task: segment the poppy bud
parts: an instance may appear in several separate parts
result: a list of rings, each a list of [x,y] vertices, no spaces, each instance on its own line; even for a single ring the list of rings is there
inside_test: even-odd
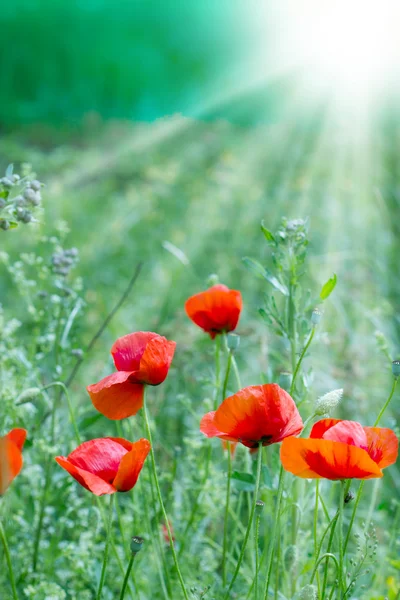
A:
[[[318,398],[315,404],[315,414],[320,416],[330,414],[336,407],[339,403],[342,397],[343,393],[343,389],[338,389],[330,392]]]
[[[240,336],[236,334],[230,332],[227,336],[227,344],[229,349],[232,354],[239,348],[240,342]]]
[[[141,550],[143,543],[144,539],[143,538],[138,536],[133,536],[135,537],[132,537],[130,546],[131,552],[132,554],[136,554]]]
[[[40,388],[36,387],[32,387],[25,390],[19,395],[17,399],[17,403],[22,403],[35,399],[41,392]]]
[[[317,588],[313,585],[308,584],[300,590],[299,595],[299,600],[318,600]]]
[[[289,372],[281,372],[279,376],[279,386],[286,390],[289,390],[291,386],[292,378],[292,374]]]
[[[211,287],[212,286],[217,285],[219,282],[219,278],[217,274],[210,274],[207,280],[207,285]]]
[[[256,517],[260,517],[263,511],[265,505],[263,501],[257,499],[255,509]]]
[[[311,320],[312,324],[314,325],[318,325],[321,319],[322,315],[322,313],[320,309],[316,308],[312,311]]]
[[[297,562],[298,557],[298,553],[297,548],[295,545],[291,545],[286,548],[284,555],[284,560],[285,570],[289,572],[293,569]]]
[[[355,497],[355,496],[354,492],[350,491],[346,494],[346,495],[344,499],[344,503],[346,504],[352,501]]]
[[[392,361],[392,372],[394,377],[399,377],[400,373],[400,361],[399,359]]]
[[[1,220],[0,223],[0,228],[4,230],[8,230],[10,228],[10,224],[9,221],[5,220]]]

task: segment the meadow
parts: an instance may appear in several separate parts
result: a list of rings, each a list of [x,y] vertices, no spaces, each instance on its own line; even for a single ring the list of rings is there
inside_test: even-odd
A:
[[[40,205],[32,208],[34,220],[0,232],[0,412],[1,436],[16,427],[27,429],[22,470],[0,499],[0,519],[11,557],[13,578],[4,546],[0,548],[0,598],[9,599],[62,600],[102,598],[221,600],[234,598],[399,600],[400,484],[398,463],[389,465],[382,478],[368,480],[350,479],[347,490],[337,481],[280,477],[279,442],[252,453],[240,442],[231,456],[218,439],[208,439],[199,429],[202,417],[241,388],[274,383],[291,393],[306,427],[301,437],[308,437],[311,424],[327,415],[372,426],[392,393],[378,426],[399,432],[397,373],[391,362],[399,358],[399,200],[396,121],[385,111],[368,130],[349,131],[344,120],[319,116],[289,119],[283,124],[242,127],[224,121],[202,122],[176,115],[150,123],[103,122],[93,113],[75,131],[32,126],[5,131],[0,142],[1,173],[13,162],[15,174],[24,172],[43,183]],[[95,409],[85,388],[114,372],[110,350],[117,338],[136,331],[156,332],[177,344],[166,380],[146,390],[152,442],[161,495],[171,528],[169,533],[148,455],[133,491],[97,498],[61,469],[53,457],[66,456],[83,441],[99,438],[149,439],[144,411],[122,421],[108,419]],[[187,299],[219,282],[242,293],[243,309],[234,334],[218,334],[215,341],[191,321],[184,310]],[[329,393],[323,411],[317,402]]]

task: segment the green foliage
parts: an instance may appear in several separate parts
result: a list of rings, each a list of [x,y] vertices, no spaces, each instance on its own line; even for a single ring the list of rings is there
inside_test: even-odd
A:
[[[329,148],[321,155],[310,203],[293,207],[293,200],[307,196],[301,182],[309,171],[294,152],[284,156],[292,179],[285,183],[278,157],[286,146],[283,140],[251,169],[242,164],[242,148],[255,136],[225,124],[206,125],[178,119],[148,126],[113,125],[76,140],[59,132],[57,147],[45,131],[4,137],[0,142],[0,155],[5,170],[9,162],[31,161],[46,184],[45,211],[36,222],[2,235],[0,274],[1,303],[0,326],[1,433],[15,426],[26,426],[30,435],[24,451],[24,468],[0,503],[12,553],[20,598],[93,599],[99,579],[105,534],[102,516],[91,495],[57,467],[53,456],[70,452],[76,444],[64,394],[56,387],[37,393],[46,383],[67,379],[78,359],[84,359],[69,392],[82,439],[111,435],[135,439],[144,436],[141,416],[119,424],[107,420],[94,410],[84,388],[113,370],[108,350],[116,337],[134,330],[155,330],[176,340],[177,350],[169,377],[163,385],[150,390],[149,401],[161,487],[176,540],[183,576],[194,599],[218,600],[222,597],[221,556],[227,459],[218,442],[205,439],[198,431],[200,417],[213,407],[214,383],[212,342],[186,319],[182,305],[188,296],[204,288],[209,273],[218,273],[220,281],[243,292],[245,308],[238,329],[242,341],[235,354],[244,386],[279,379],[281,372],[292,374],[312,328],[311,316],[325,272],[340,272],[340,285],[324,304],[324,314],[295,382],[295,396],[304,417],[311,415],[316,399],[330,390],[344,387],[343,401],[332,416],[354,418],[370,425],[386,399],[391,376],[389,360],[398,342],[393,324],[398,300],[395,271],[386,272],[382,256],[389,258],[388,223],[377,221],[372,203],[360,223],[358,210],[346,201],[346,222],[332,224],[326,210],[316,202],[330,182]],[[117,598],[129,556],[131,536],[142,536],[145,544],[135,560],[128,598],[177,598],[177,580],[146,466],[133,493],[120,494],[112,532],[118,554],[111,551],[103,599]],[[354,596],[367,600],[396,594],[399,507],[393,500],[398,471],[395,465],[383,478],[373,516],[378,543],[371,573],[364,573],[357,538],[351,538],[346,569],[355,577]],[[282,573],[285,550],[292,545],[293,514],[299,518],[295,569],[278,580],[280,598],[292,598],[308,585],[313,566],[312,513],[314,485],[301,482],[296,493],[289,477],[283,497],[281,549],[274,554],[274,572]],[[239,444],[234,458],[229,535],[228,573],[232,575],[240,550],[254,486],[254,459]],[[260,519],[259,557],[265,559],[275,515],[279,448],[270,447],[263,468],[260,498],[266,503]],[[89,353],[84,350],[126,287],[139,258],[146,260],[142,274],[128,299]],[[235,588],[238,597],[246,596],[252,583],[254,550],[250,541]],[[47,464],[51,464],[51,484],[47,491],[36,573],[32,568],[33,547],[43,495]],[[364,538],[362,519],[368,517],[374,482],[367,482],[353,530]],[[320,493],[331,519],[337,507],[337,484],[321,481]],[[9,581],[0,550],[0,588],[9,596]],[[395,401],[388,411],[385,426],[395,426],[398,410]],[[201,487],[209,448],[211,453],[207,486]],[[318,531],[320,535],[329,521],[320,507]],[[261,275],[256,277],[243,266],[242,256],[255,256],[247,264]],[[232,374],[228,382],[228,394],[238,390]],[[329,566],[329,591],[334,587],[335,571]],[[349,522],[353,502],[345,506],[345,525]],[[354,241],[353,222],[364,228]],[[346,246],[346,254],[339,266],[337,256]],[[56,406],[54,432],[49,417]],[[266,210],[265,189],[273,198]],[[311,214],[313,228],[309,230],[305,214]],[[376,247],[370,248],[372,222]],[[324,235],[334,225],[337,237]],[[80,262],[70,250],[78,247]],[[264,171],[268,154],[269,173]]]

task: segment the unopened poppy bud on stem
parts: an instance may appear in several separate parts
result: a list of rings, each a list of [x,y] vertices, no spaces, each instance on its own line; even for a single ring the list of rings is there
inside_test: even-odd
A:
[[[136,554],[141,550],[143,543],[144,539],[143,538],[138,536],[134,536],[131,540],[130,549],[132,554]]]
[[[207,284],[208,286],[212,286],[218,284],[219,282],[219,278],[217,274],[213,273],[212,275],[211,273],[207,279]]]
[[[392,361],[392,372],[394,377],[396,378],[400,376],[400,361],[399,359]]]
[[[343,393],[343,389],[336,389],[318,398],[315,404],[315,414],[320,416],[324,415],[328,415],[336,408],[340,401],[342,397]]]
[[[319,324],[322,317],[322,312],[320,309],[316,308],[312,311],[311,320],[312,324],[315,326]]]
[[[255,511],[256,517],[262,516],[261,515],[262,513],[265,505],[263,501],[261,500],[257,500],[256,502]]]

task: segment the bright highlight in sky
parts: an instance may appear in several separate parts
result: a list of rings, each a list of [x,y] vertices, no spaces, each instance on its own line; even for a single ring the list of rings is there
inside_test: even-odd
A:
[[[275,50],[274,55],[277,60],[282,59],[282,63],[302,71],[307,83],[314,88],[330,90],[336,95],[355,99],[366,95],[375,97],[398,85],[400,81],[400,2],[395,0],[282,0],[282,4],[276,10],[274,16],[276,27]]]

